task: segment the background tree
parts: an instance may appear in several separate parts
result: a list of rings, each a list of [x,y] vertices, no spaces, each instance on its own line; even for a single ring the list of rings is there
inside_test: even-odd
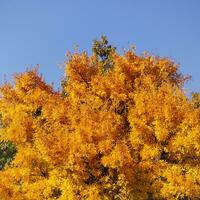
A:
[[[70,55],[66,65],[67,83],[63,85],[67,95],[54,91],[38,74],[36,70],[29,71],[16,75],[14,85],[6,84],[1,87],[0,109],[2,114],[3,127],[0,131],[0,141],[11,141],[17,147],[17,152],[12,162],[0,171],[0,200],[32,200],[57,199],[61,200],[94,199],[120,199],[124,200],[153,199],[198,199],[200,195],[200,110],[196,103],[196,97],[191,100],[187,98],[182,87],[186,79],[178,70],[178,66],[169,59],[148,55],[138,55],[131,50],[119,55],[108,43],[105,38],[93,44],[93,53],[90,57],[87,53],[75,53]],[[112,65],[105,73],[102,69],[111,57]],[[104,50],[108,48],[108,56],[104,54]]]
[[[10,142],[1,141],[0,144],[0,170],[4,168],[5,165],[10,163],[16,153],[16,149],[14,145]],[[4,125],[2,121],[2,115],[0,115],[0,129],[4,127]]]
[[[112,56],[115,51],[116,51],[116,47],[114,47],[108,43],[107,37],[103,35],[102,35],[100,39],[101,40],[95,40],[93,41],[92,50],[93,54],[95,54],[98,58],[98,59],[102,64],[102,68],[103,72],[105,72],[109,70],[113,65],[113,61]]]
[[[192,96],[192,101],[195,107],[198,108],[200,107],[200,93],[193,93]]]
[[[1,142],[0,145],[0,170],[3,169],[6,164],[9,164],[15,155],[16,153],[16,149],[15,147],[12,143],[8,142]]]

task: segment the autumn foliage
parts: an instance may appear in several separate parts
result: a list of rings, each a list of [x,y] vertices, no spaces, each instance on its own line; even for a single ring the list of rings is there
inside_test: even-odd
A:
[[[14,76],[14,84],[5,83],[1,88],[0,109],[1,117],[0,142],[5,145],[7,144],[14,145],[16,149],[12,161],[7,162],[0,172],[0,200],[43,200],[47,199],[70,200],[136,200],[155,199],[159,200],[188,199],[200,199],[200,96],[196,93],[193,99],[189,98],[183,90],[183,84],[187,78],[180,73],[177,65],[169,59],[146,54],[136,55],[135,50],[129,50],[120,55],[104,38],[99,42],[94,43],[92,56],[85,52],[69,54],[66,64],[66,80],[62,81],[62,91],[56,91],[42,79],[36,70],[30,70]]]

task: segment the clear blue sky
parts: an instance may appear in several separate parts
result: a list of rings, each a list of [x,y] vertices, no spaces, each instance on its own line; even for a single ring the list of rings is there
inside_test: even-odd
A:
[[[15,72],[22,72],[28,67],[40,64],[40,71],[49,83],[54,82],[55,88],[59,88],[59,82],[63,77],[64,71],[58,66],[65,61],[65,54],[67,50],[73,50],[74,45],[78,45],[80,50],[85,50],[90,51],[92,40],[99,37],[100,35],[105,34],[113,45],[117,46],[119,50],[127,48],[132,44],[136,45],[138,54],[146,50],[157,55],[166,56],[171,58],[180,64],[183,73],[192,75],[193,79],[186,87],[189,91],[196,91],[200,92],[200,1],[198,0],[109,0],[7,0],[0,0],[0,80],[3,81],[5,74],[10,81],[11,75]]]

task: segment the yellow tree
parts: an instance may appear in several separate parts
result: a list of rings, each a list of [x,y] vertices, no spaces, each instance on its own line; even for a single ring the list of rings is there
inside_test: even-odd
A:
[[[1,88],[0,110],[3,125],[0,130],[0,142],[11,142],[15,145],[17,152],[12,162],[7,164],[0,172],[0,200],[37,200],[52,199],[67,200],[120,199],[124,200],[153,199],[200,199],[200,110],[198,93],[191,101],[184,92],[183,85],[187,78],[180,73],[177,65],[169,59],[145,54],[139,56],[132,50],[126,51],[123,55],[119,55],[113,47],[109,45],[105,37],[99,41],[95,41],[93,47],[93,53],[90,57],[86,52],[70,54],[66,66],[66,74],[67,80],[63,82],[63,91],[57,92],[38,75],[37,70],[32,70],[16,75],[14,84],[4,84]]]

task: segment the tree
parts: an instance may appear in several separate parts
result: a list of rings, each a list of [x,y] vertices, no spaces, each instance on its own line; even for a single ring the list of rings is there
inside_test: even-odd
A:
[[[38,75],[37,70],[31,70],[15,76],[15,85],[4,84],[1,89],[0,109],[4,126],[0,129],[0,141],[12,142],[16,147],[17,152],[13,160],[0,171],[0,200],[32,200],[57,199],[61,200],[94,199],[120,199],[124,200],[145,199],[198,199],[200,195],[200,108],[196,105],[197,100],[190,100],[185,94],[182,88],[186,78],[179,71],[177,65],[168,59],[150,55],[138,55],[132,50],[127,51],[123,55],[119,55],[116,50],[108,51],[110,55],[102,56],[103,49],[114,49],[107,42],[100,40],[100,47],[97,40],[93,47],[93,52],[91,56],[84,52],[71,54],[66,64],[67,81],[63,86],[68,95],[53,91],[52,87],[45,83],[42,77]],[[104,68],[106,60],[111,58],[112,66],[105,73]]]

